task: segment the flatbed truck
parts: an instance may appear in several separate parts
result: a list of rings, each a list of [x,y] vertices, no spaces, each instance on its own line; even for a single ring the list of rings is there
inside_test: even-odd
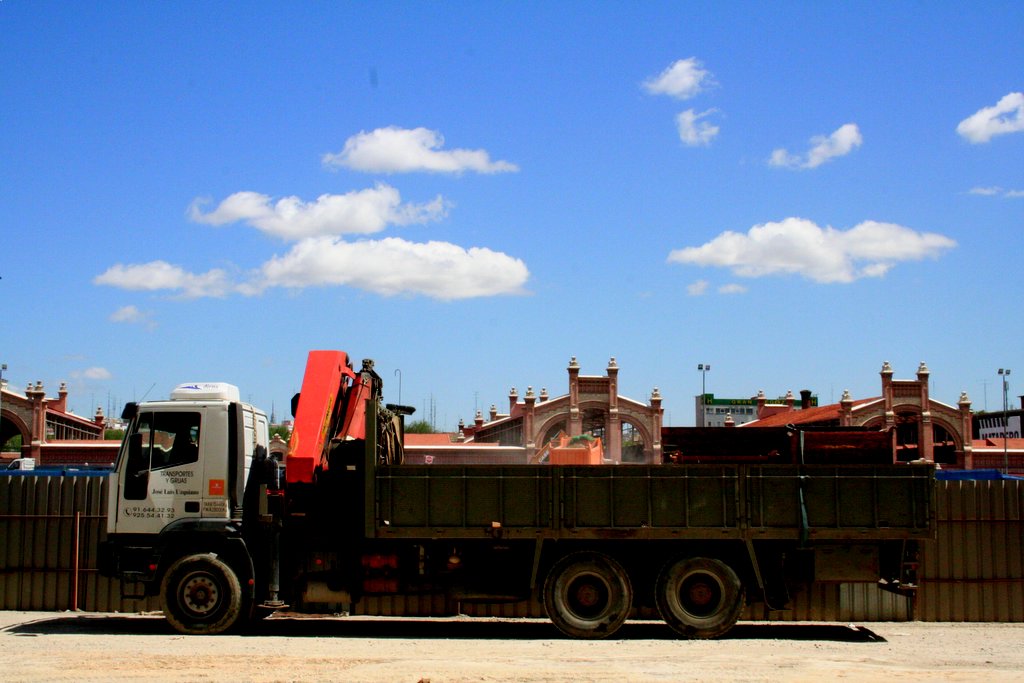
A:
[[[101,572],[120,578],[125,596],[159,596],[166,619],[182,634],[214,634],[241,628],[275,611],[371,613],[387,603],[387,615],[436,616],[456,613],[461,604],[537,601],[557,628],[572,638],[611,637],[639,609],[654,610],[680,637],[711,638],[728,632],[749,603],[782,610],[795,591],[815,581],[872,581],[897,592],[914,590],[916,548],[935,534],[933,466],[925,464],[860,464],[853,453],[847,462],[606,465],[403,465],[403,419],[412,409],[382,403],[382,381],[368,359],[355,371],[343,351],[311,351],[301,390],[293,402],[294,428],[284,468],[268,455],[267,414],[239,400],[238,388],[220,383],[180,385],[168,400],[126,405],[127,434],[111,478],[107,538],[101,552]]]

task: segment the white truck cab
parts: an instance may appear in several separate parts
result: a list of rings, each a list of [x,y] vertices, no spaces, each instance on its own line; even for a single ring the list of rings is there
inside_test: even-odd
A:
[[[111,481],[108,505],[108,534],[160,534],[168,525],[185,520],[233,520],[241,508],[242,492],[253,455],[262,447],[264,455],[268,446],[268,421],[265,412],[240,401],[238,387],[225,383],[188,383],[179,385],[170,393],[170,400],[128,404],[124,415],[131,420]]]

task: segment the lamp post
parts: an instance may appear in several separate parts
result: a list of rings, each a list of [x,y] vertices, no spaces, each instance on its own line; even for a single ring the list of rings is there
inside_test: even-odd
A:
[[[1008,474],[1008,378],[1011,373],[1011,369],[998,368],[998,373],[1002,381],[1003,405],[1004,441],[1004,474]]]
[[[700,425],[702,427],[706,426],[706,373],[711,370],[710,364],[701,363],[697,365],[697,370],[702,374],[701,410]]]
[[[3,382],[3,372],[9,368],[5,362],[0,365],[0,452],[7,443],[3,440],[2,417],[2,390],[4,385]]]

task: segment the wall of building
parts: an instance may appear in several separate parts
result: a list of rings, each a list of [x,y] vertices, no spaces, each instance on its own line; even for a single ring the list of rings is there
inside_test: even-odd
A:
[[[67,411],[68,390],[65,384],[60,384],[57,398],[47,397],[43,384],[38,382],[26,387],[24,394],[12,391],[5,384],[0,390],[0,437],[5,443],[14,436],[21,436],[21,457],[35,458],[40,464],[47,464],[45,458],[49,455],[55,458],[54,464],[71,464],[76,450],[72,442],[103,440],[106,419],[101,409],[97,409],[95,416],[91,419],[83,418]]]

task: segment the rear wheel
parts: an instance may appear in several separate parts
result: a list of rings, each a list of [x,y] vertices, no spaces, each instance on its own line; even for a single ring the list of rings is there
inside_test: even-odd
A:
[[[703,558],[684,558],[668,563],[657,580],[656,599],[659,612],[667,624],[677,632],[687,638],[712,638],[726,633],[737,621],[744,606],[744,593],[742,584],[731,567],[717,559]]]
[[[242,590],[237,576],[230,566],[213,553],[187,555],[174,562],[165,574],[161,587],[163,610],[167,620],[177,631],[187,634],[216,634],[225,632],[237,624],[243,614]]]
[[[594,552],[583,552],[566,556],[557,562],[549,573],[544,586],[544,602],[548,616],[558,629],[570,637],[596,639],[608,637],[617,631],[627,618],[632,604],[632,589],[627,573],[617,561],[606,555]]]

